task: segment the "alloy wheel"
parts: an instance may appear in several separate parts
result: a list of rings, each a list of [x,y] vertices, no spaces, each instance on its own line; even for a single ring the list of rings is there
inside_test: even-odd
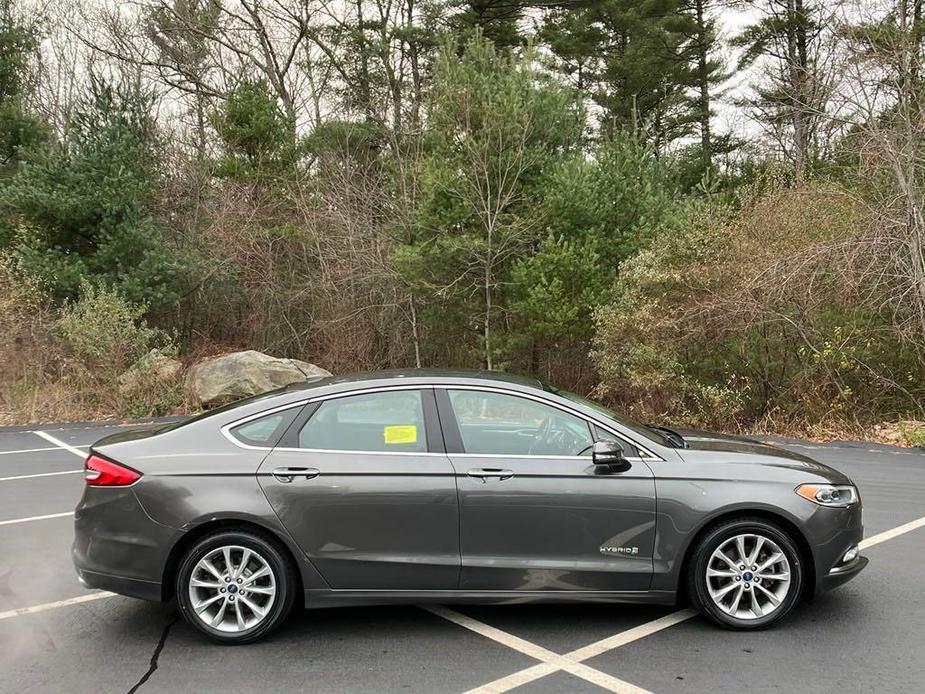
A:
[[[765,536],[752,533],[734,535],[722,542],[712,554],[706,567],[706,582],[709,594],[715,605],[726,614],[739,620],[754,620],[767,617],[779,609],[787,597],[791,584],[791,568],[785,553],[776,542]]]
[[[204,624],[216,630],[226,633],[238,633],[251,629],[261,623],[269,614],[276,599],[277,589],[276,578],[270,564],[258,552],[246,547],[231,545],[213,549],[200,559],[190,575],[188,587],[190,603],[197,618]]]

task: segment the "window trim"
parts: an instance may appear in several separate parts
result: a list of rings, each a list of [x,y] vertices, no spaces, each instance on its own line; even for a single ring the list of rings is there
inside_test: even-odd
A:
[[[341,453],[363,455],[439,456],[446,457],[445,446],[443,445],[436,405],[433,400],[434,385],[419,384],[417,385],[383,386],[329,394],[306,399],[269,409],[231,422],[221,427],[221,432],[230,442],[239,447],[252,450],[321,453]],[[378,451],[335,449],[305,448],[291,445],[285,446],[278,445],[273,447],[248,445],[238,440],[230,433],[231,429],[252,420],[284,410],[296,407],[305,408],[296,417],[279,442],[292,443],[290,433],[296,431],[296,425],[303,426],[319,408],[324,401],[360,395],[403,390],[419,390],[421,395],[425,426],[425,434],[428,451]]]
[[[299,448],[298,439],[300,431],[321,405],[321,402],[315,403],[307,403],[293,421],[287,430],[277,443],[276,447],[289,448]]]
[[[598,429],[600,429],[600,433],[609,433],[609,430],[604,428],[598,422],[590,421],[589,419],[588,424],[592,439],[596,443],[603,440],[599,435]],[[640,448],[638,444],[634,442],[628,444],[638,452]],[[638,456],[626,456],[628,460],[633,460],[637,459],[641,460],[645,459]],[[623,443],[627,443],[627,439],[618,436]]]
[[[293,403],[269,409],[234,421],[221,427],[220,431],[229,441],[239,447],[251,450],[271,450],[284,440],[293,424],[299,420],[302,414],[301,412],[296,412],[281,434],[271,437],[274,441],[273,445],[259,446],[246,443],[235,436],[233,430],[250,422],[282,412],[304,408],[305,402]]]
[[[453,390],[469,390],[498,393],[532,400],[563,411],[582,420],[589,425],[595,425],[634,447],[641,455],[627,458],[631,461],[662,461],[662,458],[629,437],[609,426],[574,409],[548,399],[519,391],[502,388],[467,385],[445,384],[436,387],[436,396],[444,435],[447,439],[447,454],[456,457],[477,458],[552,459],[575,460],[588,460],[588,456],[559,456],[528,454],[504,454],[466,453],[448,391]],[[450,436],[447,437],[446,419],[450,421]],[[590,428],[592,441],[596,440]]]
[[[601,428],[633,446],[640,452],[640,456],[628,458],[634,462],[664,461],[664,459],[630,437],[618,431],[614,427],[575,409],[543,397],[501,387],[461,384],[408,384],[404,385],[382,386],[332,393],[296,401],[240,418],[222,426],[220,431],[233,445],[244,449],[270,451],[330,453],[344,453],[364,455],[442,456],[484,458],[509,457],[507,458],[587,460],[588,456],[545,456],[531,455],[471,454],[464,452],[455,417],[446,391],[450,389],[495,392],[533,400],[559,409]],[[436,437],[436,447],[441,450],[422,452],[374,451],[330,449],[312,449],[283,446],[270,447],[249,445],[237,440],[229,433],[231,428],[266,415],[290,408],[302,407],[327,400],[369,393],[386,392],[396,390],[421,390],[423,398],[426,391],[431,390],[435,399],[434,423],[440,436]],[[425,404],[425,423],[428,424],[428,410]],[[303,417],[303,413],[296,416],[293,425]],[[280,442],[287,439],[288,429]],[[453,428],[458,439],[453,439]],[[428,437],[428,448],[431,442]]]
[[[269,414],[251,421],[255,422],[280,415],[281,419],[272,430],[263,443],[270,446],[276,446],[282,441],[293,423],[299,418],[301,412],[294,412],[290,413],[290,409],[296,409],[296,407]],[[251,422],[245,422],[229,429],[229,433],[243,443],[249,442],[242,439],[248,439],[253,442],[257,442],[259,440],[241,435],[242,434],[235,435],[235,431],[247,426]],[[248,443],[251,445],[259,445],[254,443]]]

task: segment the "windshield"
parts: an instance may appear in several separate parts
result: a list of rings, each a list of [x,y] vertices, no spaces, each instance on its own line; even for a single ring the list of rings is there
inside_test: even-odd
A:
[[[561,397],[592,409],[611,419],[630,430],[651,441],[660,445],[671,448],[677,447],[669,438],[655,430],[645,426],[616,413],[612,410],[598,403],[576,394],[560,389],[548,384],[543,384],[543,389]]]

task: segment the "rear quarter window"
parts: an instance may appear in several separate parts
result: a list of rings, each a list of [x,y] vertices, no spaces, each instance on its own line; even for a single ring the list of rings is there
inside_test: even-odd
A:
[[[295,407],[252,419],[229,429],[231,436],[241,443],[247,445],[261,447],[272,447],[276,445],[301,408]]]

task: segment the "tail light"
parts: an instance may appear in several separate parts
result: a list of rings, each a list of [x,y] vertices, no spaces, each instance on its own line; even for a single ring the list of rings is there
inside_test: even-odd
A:
[[[141,478],[142,474],[130,468],[91,453],[85,461],[84,468],[86,485],[93,486],[120,487],[129,485]]]

